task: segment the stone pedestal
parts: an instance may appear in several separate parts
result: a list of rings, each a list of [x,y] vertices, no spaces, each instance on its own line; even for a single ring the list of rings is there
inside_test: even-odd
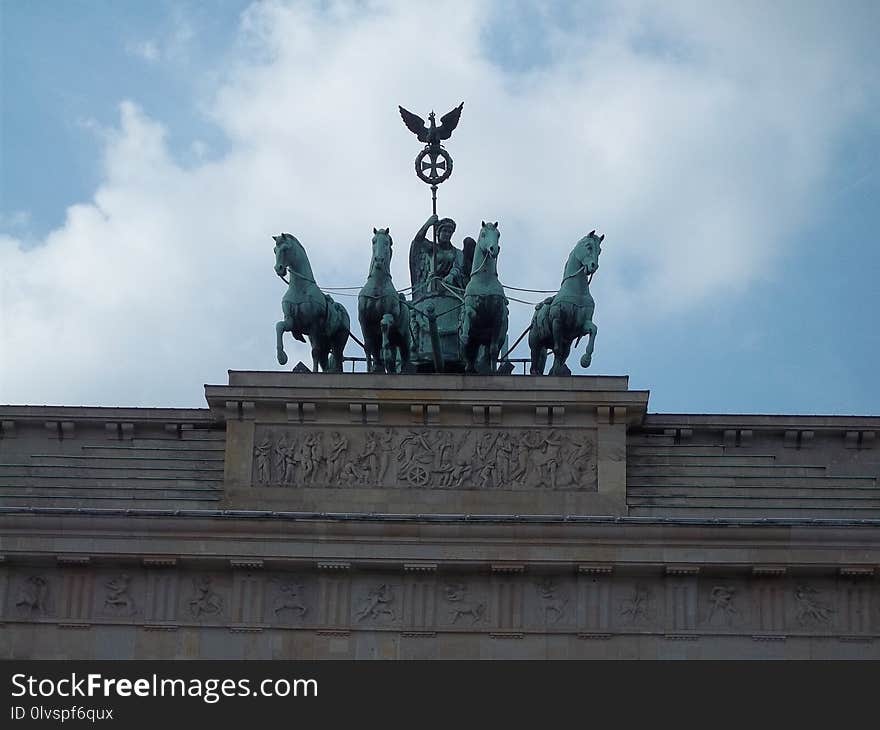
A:
[[[626,426],[642,423],[649,393],[628,390],[626,377],[539,377],[509,376],[318,374],[232,371],[227,386],[206,386],[206,397],[214,417],[226,421],[225,504],[226,508],[289,511],[409,514],[580,515],[626,515]]]

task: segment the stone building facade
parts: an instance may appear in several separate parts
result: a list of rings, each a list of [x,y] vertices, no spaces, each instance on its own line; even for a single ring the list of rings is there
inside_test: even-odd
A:
[[[0,406],[0,656],[7,658],[610,658],[712,657],[877,658],[880,654],[880,548],[879,417],[649,415],[647,392],[630,390],[626,378],[583,376],[556,378],[230,372],[228,385],[206,385],[207,409]]]

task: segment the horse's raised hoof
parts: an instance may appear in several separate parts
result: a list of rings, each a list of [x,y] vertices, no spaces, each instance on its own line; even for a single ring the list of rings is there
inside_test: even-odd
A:
[[[279,365],[286,365],[288,361],[288,357],[283,350],[277,350],[277,358]]]
[[[582,368],[588,368],[591,363],[591,354],[584,354],[580,360],[580,364]]]

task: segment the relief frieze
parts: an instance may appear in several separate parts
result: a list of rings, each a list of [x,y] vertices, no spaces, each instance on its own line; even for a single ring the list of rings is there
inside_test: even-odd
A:
[[[668,634],[679,605],[670,599],[670,587],[687,581],[700,606],[689,632],[702,635],[756,636],[768,632],[763,611],[769,587],[776,587],[779,604],[788,606],[771,627],[774,635],[834,637],[837,633],[874,639],[880,636],[880,617],[870,611],[880,587],[880,581],[866,580],[858,583],[859,595],[854,598],[851,582],[819,577],[748,580],[728,574],[680,579],[646,575],[610,575],[601,579],[605,591],[587,574],[559,573],[494,575],[471,571],[401,577],[398,571],[344,571],[330,575],[316,571],[276,572],[243,580],[241,573],[218,571],[208,573],[171,569],[163,572],[157,602],[147,588],[152,571],[131,566],[82,572],[95,584],[96,592],[77,621],[100,624],[223,626],[309,630],[402,630],[415,625],[420,630],[482,633],[510,629],[513,614],[517,631],[562,634],[582,632]],[[6,622],[41,623],[53,620],[81,594],[81,583],[62,579],[70,573],[48,568],[40,572],[14,571],[6,599]]]
[[[505,429],[448,429],[426,428],[395,429],[271,427],[258,425],[255,437],[252,476],[253,485],[275,487],[408,488],[431,489],[500,490],[546,489],[551,490],[596,490],[595,441],[588,432],[571,430]]]

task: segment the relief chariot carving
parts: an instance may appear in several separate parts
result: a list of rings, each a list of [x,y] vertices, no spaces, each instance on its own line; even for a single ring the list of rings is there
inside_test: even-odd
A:
[[[296,487],[357,487],[364,486],[433,489],[472,489],[487,490],[508,489],[592,490],[596,488],[595,442],[584,431],[523,429],[438,429],[422,428],[400,429],[309,429],[280,427],[259,427],[255,441],[252,478],[254,485]]]

